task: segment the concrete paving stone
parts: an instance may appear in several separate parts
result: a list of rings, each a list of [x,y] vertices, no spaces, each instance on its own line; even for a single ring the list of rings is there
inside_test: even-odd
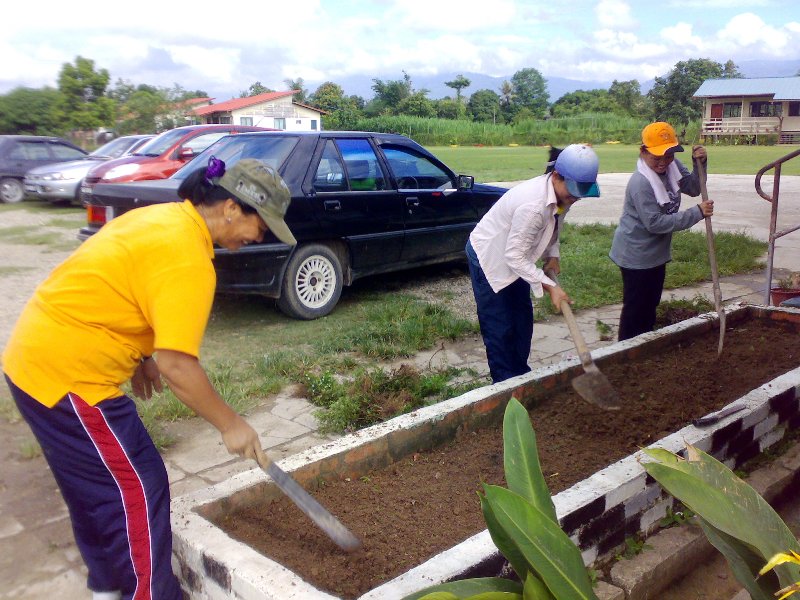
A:
[[[293,422],[297,423],[307,428],[311,431],[318,429],[319,425],[318,419],[313,415],[314,411],[315,409],[301,414],[294,418]]]
[[[206,470],[201,473],[202,478],[211,484],[215,484],[224,481],[237,474],[259,468],[256,462],[252,460],[241,458],[235,458],[232,461]],[[274,453],[270,451],[267,455],[274,458]]]
[[[625,594],[624,590],[620,588],[603,581],[598,581],[594,589],[594,591],[598,598],[598,600],[625,600]]]
[[[179,497],[207,487],[213,482],[205,478],[195,474],[192,474],[174,483],[170,483],[170,493],[173,500]]]
[[[91,594],[87,587],[86,574],[76,569],[66,570],[51,577],[41,579],[31,583],[4,589],[0,592],[0,600],[41,600],[45,598],[71,600],[89,599]]]
[[[276,398],[274,404],[269,411],[273,416],[286,420],[292,420],[298,415],[306,411],[313,406],[305,397],[285,396],[284,397]]]
[[[4,539],[15,535],[24,530],[23,524],[13,517],[9,515],[0,515],[0,539]]]
[[[314,432],[306,435],[289,441],[271,450],[268,454],[279,460],[289,457],[304,451],[309,448],[329,442],[340,436],[327,436]]]
[[[534,332],[532,348],[539,354],[543,353],[548,356],[559,355],[564,352],[575,349],[574,343],[570,339],[554,338],[536,338],[536,332]]]
[[[547,323],[534,322],[533,342],[535,343],[537,339],[546,338],[565,338],[569,336],[569,331],[562,317],[557,318],[559,319],[553,319]]]

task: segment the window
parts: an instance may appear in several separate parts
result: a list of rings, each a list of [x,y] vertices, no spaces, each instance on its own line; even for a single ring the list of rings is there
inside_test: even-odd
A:
[[[343,138],[336,141],[344,161],[348,177],[350,189],[354,191],[373,191],[387,189],[384,176],[374,151],[368,140],[364,139]]]
[[[781,116],[782,112],[782,103],[762,102],[752,102],[750,105],[750,117],[768,117]]]
[[[17,143],[9,154],[9,158],[20,160],[49,160],[50,156],[44,143],[38,142],[21,141]]]
[[[342,191],[346,190],[346,186],[344,178],[344,169],[338,152],[332,140],[328,140],[325,147],[315,175],[314,184],[315,189],[319,192],[330,191]]]
[[[274,121],[274,127],[277,129],[284,130],[286,129],[286,125],[285,118],[275,118]]]
[[[796,102],[789,102],[788,112],[788,116],[793,117],[800,116],[800,102],[794,101]]]
[[[723,110],[723,118],[728,118],[741,117],[742,113],[742,106],[741,101],[737,103],[724,103]]]
[[[455,187],[448,174],[438,166],[434,164],[426,157],[412,153],[406,149],[383,147],[384,153],[397,180],[398,189],[446,189]]]
[[[253,117],[240,117],[240,125],[247,126],[252,126],[253,124]]]
[[[316,119],[312,119],[310,122],[310,126],[312,131],[316,131],[317,129],[317,121]]]
[[[74,160],[82,158],[86,155],[85,154],[76,149],[61,143],[48,143],[49,147],[54,157],[60,160]]]
[[[183,143],[182,147],[186,149],[191,149],[194,154],[198,154],[204,150],[213,143],[229,134],[226,132],[213,132],[211,133],[199,135],[190,139]]]

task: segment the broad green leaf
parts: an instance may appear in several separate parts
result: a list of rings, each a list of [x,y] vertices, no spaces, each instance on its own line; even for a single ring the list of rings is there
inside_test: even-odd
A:
[[[479,594],[489,592],[504,592],[521,596],[523,587],[521,583],[502,578],[476,578],[466,580],[449,582],[432,586],[404,597],[403,600],[420,600],[431,593],[438,592],[448,592],[453,594],[459,598],[466,598]],[[514,595],[506,597],[511,599]]]
[[[541,580],[533,573],[529,573],[523,589],[523,600],[555,600],[553,596]]]
[[[486,500],[498,524],[506,533],[534,571],[556,599],[563,600],[573,600],[596,599],[589,577],[578,549],[558,525],[550,517],[518,495],[511,491],[501,487],[484,485]]]
[[[460,600],[458,596],[450,592],[438,591],[440,592],[433,592],[424,596],[419,600]]]
[[[760,554],[762,564],[779,552],[800,550],[798,542],[781,518],[759,494],[724,465],[704,452],[690,446],[687,453],[688,460],[678,460],[668,457],[662,462],[642,463],[645,470],[652,476],[669,492],[716,529],[752,548],[754,552]],[[787,585],[800,577],[800,569],[795,565],[783,565],[776,571],[782,585]],[[648,450],[650,457],[661,458]]]
[[[487,527],[493,542],[500,552],[509,562],[512,568],[520,580],[524,580],[530,571],[530,567],[524,555],[520,552],[511,536],[498,522],[493,513],[492,507],[487,501],[485,496],[480,497],[482,511]],[[484,484],[484,490],[488,485]]]
[[[738,540],[718,530],[709,524],[704,519],[700,518],[698,520],[709,542],[723,554],[730,566],[738,582],[747,590],[752,600],[773,600],[772,592],[779,588],[777,577],[755,579],[755,575],[763,561],[758,553]]]
[[[505,410],[503,426],[504,454],[504,470],[509,489],[539,508],[541,512],[548,515],[553,521],[557,522],[556,511],[548,488],[542,473],[537,447],[535,434],[527,411],[517,399],[511,398]]]

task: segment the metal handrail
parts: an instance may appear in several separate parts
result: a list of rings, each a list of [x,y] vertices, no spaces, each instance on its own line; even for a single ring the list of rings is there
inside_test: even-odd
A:
[[[772,285],[772,278],[775,242],[778,238],[800,229],[800,224],[781,231],[776,231],[777,225],[778,202],[780,186],[781,165],[786,162],[800,155],[800,149],[799,149],[780,158],[766,165],[759,170],[755,178],[755,189],[760,196],[771,203],[771,211],[768,253],[767,276],[765,295],[765,305],[770,305],[770,292]],[[760,184],[762,175],[773,167],[775,171],[773,182],[773,192],[772,196],[766,194]]]

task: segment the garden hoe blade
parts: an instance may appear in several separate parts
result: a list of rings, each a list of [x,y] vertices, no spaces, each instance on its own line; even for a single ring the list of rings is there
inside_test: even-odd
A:
[[[275,483],[295,504],[301,510],[341,548],[347,552],[351,552],[361,547],[361,541],[310,495],[288,474],[273,462],[267,458],[266,467],[261,461],[257,461],[264,472],[268,474]]]
[[[710,217],[705,217],[706,237],[707,241],[710,265],[712,276],[712,284],[715,304],[715,308],[718,314],[720,327],[720,334],[718,346],[718,357],[722,354],[726,325],[725,312],[722,308],[722,299],[719,281],[719,277],[715,249],[714,236]],[[697,161],[697,170],[700,182],[701,196],[704,201],[708,200],[705,178],[705,172],[703,162]]]
[[[619,395],[608,379],[598,368],[593,360],[570,307],[567,301],[561,303],[561,311],[564,316],[577,349],[584,369],[584,374],[578,376],[572,380],[572,386],[583,399],[605,410],[617,410],[621,408]]]

